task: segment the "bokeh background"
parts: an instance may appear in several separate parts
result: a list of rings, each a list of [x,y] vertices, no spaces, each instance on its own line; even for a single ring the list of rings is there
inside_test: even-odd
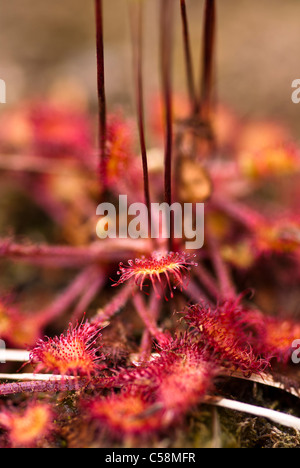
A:
[[[287,123],[298,140],[300,107],[291,102],[291,83],[296,78],[300,78],[300,4],[299,0],[219,0],[218,5],[218,31],[217,86],[219,100],[228,104],[243,117],[265,117]],[[96,103],[94,4],[92,0],[0,0],[0,77],[7,82],[7,106],[26,98],[55,92],[63,96],[65,88],[81,95],[83,89],[91,105]],[[110,105],[120,104],[133,110],[130,40],[127,0],[105,0],[105,24],[107,88]],[[158,64],[158,0],[145,0],[146,11],[145,82],[149,93],[159,85]],[[202,26],[203,0],[187,0],[189,10],[195,62],[199,63]],[[174,72],[176,87],[179,91],[184,88],[184,71],[178,7],[176,22],[176,47]]]

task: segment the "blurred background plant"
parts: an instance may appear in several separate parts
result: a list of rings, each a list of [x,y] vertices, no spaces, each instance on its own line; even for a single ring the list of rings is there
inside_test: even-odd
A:
[[[299,221],[297,204],[299,167],[298,107],[291,102],[291,84],[298,72],[295,63],[300,36],[297,18],[300,8],[297,1],[264,0],[254,3],[249,0],[218,2],[218,18],[215,92],[218,102],[213,122],[219,152],[210,159],[200,158],[210,145],[197,146],[196,157],[182,158],[176,194],[183,201],[201,201],[209,199],[207,214],[208,243],[200,254],[201,262],[191,269],[192,283],[168,307],[152,294],[148,303],[138,293],[120,317],[113,318],[110,327],[107,322],[129,299],[132,289],[125,285],[112,298],[108,276],[116,272],[119,261],[153,253],[150,243],[95,243],[95,209],[104,186],[100,186],[97,153],[97,110],[95,36],[93,1],[83,5],[81,0],[45,2],[30,0],[24,6],[20,1],[12,0],[3,6],[0,22],[0,39],[4,45],[0,53],[0,77],[7,82],[7,104],[0,107],[0,168],[2,172],[0,191],[1,274],[0,332],[11,347],[32,347],[46,330],[52,336],[67,330],[67,318],[80,319],[87,308],[95,322],[70,328],[66,335],[39,342],[31,357],[33,365],[37,356],[48,371],[64,368],[63,374],[85,375],[83,363],[88,361],[95,372],[122,364],[125,368],[116,382],[126,388],[121,397],[113,393],[108,399],[97,398],[88,404],[80,402],[96,422],[130,435],[166,428],[206,394],[219,364],[242,371],[239,377],[268,369],[270,354],[286,365],[290,357],[290,343],[298,337],[299,301]],[[105,67],[108,109],[117,112],[108,118],[107,137],[109,154],[108,173],[110,198],[124,191],[134,202],[143,198],[142,175],[135,126],[135,94],[127,1],[105,2]],[[145,2],[145,21],[144,81],[150,173],[154,198],[162,195],[163,106],[158,94],[160,79],[158,61],[160,45],[159,1]],[[190,151],[189,104],[185,94],[186,80],[180,20],[178,7],[174,46],[174,112],[181,138],[178,153]],[[24,444],[35,444],[39,434],[34,429],[36,407],[32,404],[20,415],[6,410],[1,415],[2,425],[10,432],[12,446],[20,441],[23,424],[30,426],[33,435]],[[200,66],[201,40],[203,32],[203,0],[188,0],[193,61]],[[194,333],[172,341],[169,335],[179,326],[173,308],[183,313],[191,301],[207,300],[206,306],[197,305],[187,313],[187,321],[195,328]],[[75,433],[62,419],[59,424],[60,437],[78,446],[94,436],[86,434],[86,422],[78,419]],[[247,296],[238,293],[252,287],[255,293],[253,304],[270,315],[285,313],[284,317],[266,319],[260,312],[239,305]],[[153,351],[151,337],[158,341],[160,357],[140,371],[137,365],[133,371],[125,370]],[[184,438],[183,434],[172,435],[168,444],[195,445],[197,437],[206,438],[203,427]],[[41,417],[41,435],[48,433],[47,425],[52,412],[45,406],[36,410]],[[299,385],[298,373],[286,367],[278,374],[281,379],[293,377],[290,387]],[[254,395],[255,385],[245,388],[243,398],[271,406],[267,401]],[[221,387],[227,395],[239,396],[240,387],[228,381]],[[56,389],[58,384],[37,382],[27,390]],[[212,443],[216,442],[220,418],[211,412],[213,426]],[[61,385],[77,392],[86,383],[67,381]],[[205,410],[197,423],[197,412],[189,420],[191,426],[201,425],[206,418]],[[14,394],[27,387],[13,384],[1,390]],[[104,326],[102,344],[93,349],[99,333],[93,327]],[[173,265],[162,260],[158,271],[174,271]],[[198,349],[197,332],[204,339],[207,350]],[[80,409],[60,398],[65,411]],[[236,431],[229,419],[222,426],[233,435]],[[206,353],[208,349],[219,354],[210,363]],[[266,444],[277,443],[274,427]],[[261,429],[256,441],[252,431],[250,445],[265,437]],[[291,443],[286,431],[286,444],[297,445],[297,436]],[[94,382],[97,390],[108,383]],[[73,267],[82,269],[75,278]],[[295,416],[299,413],[298,403],[293,408]],[[286,408],[282,401],[277,405],[282,411]],[[162,313],[159,329],[157,324],[160,309]],[[246,445],[246,437],[235,444]],[[181,257],[180,268],[188,263]],[[168,391],[175,397],[168,401]],[[101,357],[107,362],[98,366]],[[114,417],[113,405],[119,408]]]

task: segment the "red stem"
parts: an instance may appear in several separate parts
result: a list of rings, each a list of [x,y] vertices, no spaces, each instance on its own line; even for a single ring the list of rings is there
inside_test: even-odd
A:
[[[218,298],[220,294],[218,287],[214,279],[210,274],[202,265],[198,264],[197,269],[196,267],[193,271],[194,273],[208,292],[213,298]]]
[[[204,35],[203,47],[202,69],[201,95],[201,116],[204,121],[205,122],[209,123],[211,118],[211,110],[213,89],[214,67],[215,44],[216,22],[216,7],[215,0],[206,0],[205,5]]]
[[[104,187],[107,187],[107,171],[106,148],[107,126],[106,104],[105,83],[104,49],[103,26],[103,9],[102,0],[95,0],[96,24],[96,37],[97,59],[97,80],[98,90],[99,112],[99,131],[100,153],[100,172]]]
[[[165,201],[170,207],[172,203],[172,163],[173,141],[172,108],[172,36],[173,4],[173,0],[161,0],[161,57],[162,85],[163,97],[165,112],[165,174],[164,178],[165,192]],[[169,250],[172,251],[174,242],[174,219],[171,215],[170,237],[169,244]]]
[[[89,283],[87,286],[86,290],[79,301],[74,310],[72,316],[72,321],[74,322],[82,317],[88,307],[102,288],[104,286],[106,278],[102,271],[97,268],[94,272],[94,276],[91,275]]]
[[[184,48],[186,68],[187,81],[190,100],[191,105],[191,109],[193,109],[193,113],[197,114],[199,110],[198,105],[196,91],[194,76],[190,40],[186,2],[185,0],[180,0],[181,12],[183,35]]]
[[[251,231],[257,231],[258,226],[265,223],[267,221],[259,213],[253,210],[247,206],[241,203],[232,200],[219,197],[213,197],[212,202],[213,205],[224,212],[236,221],[242,224]]]
[[[0,385],[0,396],[10,395],[15,394],[22,393],[45,392],[59,392],[72,391],[77,390],[81,388],[96,388],[106,388],[110,386],[109,382],[104,379],[100,379],[96,381],[92,381],[73,379],[66,379],[62,380],[40,381],[19,382],[9,383]]]
[[[142,159],[144,183],[144,191],[145,201],[148,211],[149,230],[151,225],[151,207],[149,183],[149,179],[146,144],[144,114],[144,101],[143,78],[142,70],[143,66],[142,53],[143,55],[143,3],[139,1],[131,4],[131,12],[133,55],[134,69],[134,73],[136,85],[136,93],[137,113],[139,134]]]
[[[57,268],[62,267],[78,267],[102,261],[103,263],[117,261],[121,258],[126,258],[131,255],[150,252],[150,244],[144,240],[139,241],[130,239],[126,240],[114,239],[98,242],[92,245],[85,247],[59,246],[37,245],[25,245],[13,243],[8,239],[0,239],[0,259],[11,259],[20,261],[24,261],[31,264]]]
[[[141,361],[147,361],[149,358],[151,353],[152,347],[152,337],[148,329],[146,329],[143,334],[141,345],[141,352],[140,350],[141,357]],[[149,308],[149,309],[152,314],[154,320],[157,322],[159,315],[160,312],[161,298],[158,298],[156,294],[153,291],[150,299]]]
[[[215,268],[219,283],[220,291],[222,299],[232,299],[236,297],[236,291],[227,265],[223,259],[220,252],[220,246],[218,242],[210,232],[209,240],[211,255],[213,263]]]
[[[211,302],[201,288],[192,280],[190,280],[188,284],[184,287],[183,293],[191,300],[196,303],[198,303],[204,300],[207,304],[211,304]]]
[[[143,321],[147,329],[151,335],[155,339],[159,342],[157,343],[163,344],[167,339],[166,335],[157,327],[156,321],[150,314],[148,309],[145,304],[143,299],[140,294],[136,294],[133,298],[133,302],[138,313],[140,317]]]
[[[112,300],[112,301],[105,306],[104,309],[100,310],[93,320],[93,323],[98,323],[100,324],[110,319],[122,309],[126,304],[128,300],[133,293],[133,287],[131,283],[126,284],[115,297]]]
[[[95,273],[101,276],[100,270],[94,266],[88,267],[81,272],[70,285],[66,288],[64,292],[60,294],[58,298],[49,307],[39,314],[39,316],[37,319],[40,323],[42,327],[53,321],[58,317],[63,314],[88,287],[94,280]]]

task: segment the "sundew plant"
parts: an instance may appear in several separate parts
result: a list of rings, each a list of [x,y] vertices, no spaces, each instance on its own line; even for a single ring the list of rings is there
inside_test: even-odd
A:
[[[300,221],[299,206],[300,148],[283,124],[242,118],[219,100],[217,58],[219,42],[219,0],[205,0],[198,21],[201,42],[192,41],[189,0],[157,0],[156,20],[159,33],[156,65],[160,83],[149,104],[145,84],[145,25],[148,0],[124,0],[128,8],[135,116],[120,102],[113,104],[107,98],[107,85],[123,74],[120,66],[111,78],[106,70],[106,0],[90,0],[94,7],[95,61],[98,70],[94,77],[97,110],[55,102],[44,95],[0,108],[0,166],[1,196],[5,198],[10,222],[0,240],[0,447],[5,448],[108,448],[300,447],[300,350],[299,286],[300,278]],[[172,207],[204,207],[204,222],[200,226],[191,216],[194,236],[203,235],[203,247],[189,249],[187,230],[176,236],[177,219],[170,208],[168,225],[156,209],[159,204]],[[184,59],[185,93],[176,90],[174,47],[179,41]],[[119,196],[125,196],[133,211],[125,214],[118,206]],[[156,220],[159,235],[153,237],[149,226]],[[99,205],[112,206],[111,212],[99,213]],[[145,207],[134,215],[135,203]],[[26,228],[34,218],[35,231]],[[16,222],[15,212],[24,214]],[[110,236],[111,230],[122,235]],[[201,50],[201,60],[194,59]]]

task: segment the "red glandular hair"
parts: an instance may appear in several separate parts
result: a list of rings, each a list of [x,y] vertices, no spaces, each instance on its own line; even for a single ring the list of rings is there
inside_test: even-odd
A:
[[[247,321],[247,311],[237,304],[233,302],[228,301],[214,308],[202,304],[198,304],[190,307],[186,316],[187,321],[195,330],[195,332],[214,354],[215,358],[223,365],[232,369],[241,371],[246,374],[259,373],[263,372],[269,364],[268,358],[262,358],[259,354],[255,352],[253,345],[256,341],[255,335],[257,330],[255,328],[251,328]]]
[[[154,410],[143,394],[139,392],[125,391],[118,394],[114,394],[106,398],[94,398],[87,404],[86,409],[88,410],[90,418],[98,422],[102,428],[106,428],[108,432],[116,436],[123,436],[124,434],[139,435],[156,431],[162,426],[161,416],[162,416],[160,408]]]
[[[172,252],[165,254],[156,252],[149,258],[142,257],[141,259],[129,260],[127,266],[120,262],[119,267],[118,275],[120,275],[120,280],[113,286],[117,286],[133,278],[142,291],[146,279],[150,279],[157,296],[160,296],[156,283],[157,281],[163,291],[165,285],[164,280],[165,280],[170,292],[171,297],[173,297],[173,293],[172,289],[180,288],[181,289],[185,287],[185,281],[187,278],[190,268],[197,265],[190,254],[182,252]],[[175,286],[172,288],[171,281],[175,279]]]
[[[157,391],[157,400],[161,402],[164,407],[172,418],[179,416],[201,401],[211,387],[213,379],[218,370],[218,366],[210,360],[203,348],[199,347],[198,343],[194,343],[191,336],[186,335],[183,339],[179,340],[163,350],[158,360],[152,364],[153,368],[161,369],[162,375],[160,379]]]
[[[54,430],[54,424],[55,414],[51,405],[43,402],[31,402],[23,410],[11,409],[5,409],[0,412],[0,426],[5,429],[10,446],[18,448],[28,448],[33,447],[46,436]]]
[[[284,318],[267,316],[258,311],[254,311],[248,315],[247,323],[257,330],[257,337],[255,341],[253,341],[253,346],[256,352],[266,356],[269,356],[276,359],[280,362],[287,363],[291,357],[293,350],[295,350],[294,341],[300,339],[300,323],[288,318]]]
[[[44,340],[39,340],[35,348],[30,353],[30,362],[37,365],[36,371],[44,370],[65,376],[66,375],[72,375],[91,376],[104,367],[98,363],[105,358],[98,355],[99,347],[96,343],[100,333],[99,329],[87,322],[83,322],[74,327],[70,324],[69,328],[66,335],[60,335],[60,337],[48,338]]]
[[[98,421],[114,434],[130,434],[141,435],[154,431],[163,430],[182,418],[186,411],[190,408],[201,402],[212,385],[214,375],[217,371],[217,366],[212,362],[207,360],[206,354],[196,343],[192,343],[192,338],[187,335],[185,337],[171,342],[168,346],[161,350],[158,357],[132,370],[121,371],[117,379],[117,383],[124,388],[119,395],[114,394],[107,399],[97,398],[88,403],[88,407],[91,417]]]
[[[116,113],[108,116],[107,124],[106,147],[107,169],[107,181],[110,187],[114,188],[129,172],[132,176],[137,169],[136,154],[134,149],[135,145],[135,141],[134,126],[120,114]]]

